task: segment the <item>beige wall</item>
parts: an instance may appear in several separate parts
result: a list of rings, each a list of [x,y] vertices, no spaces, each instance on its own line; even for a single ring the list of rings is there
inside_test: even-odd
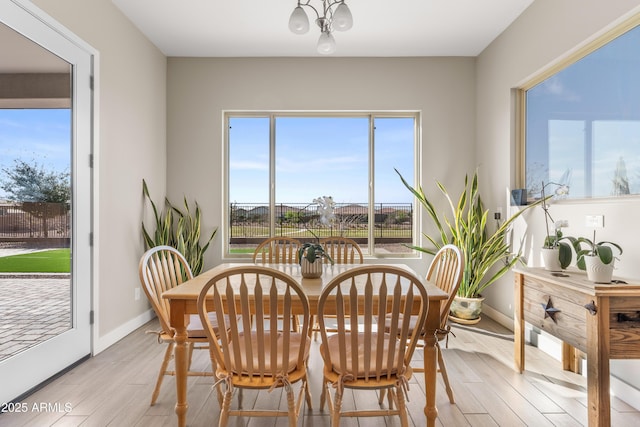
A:
[[[504,196],[506,187],[516,188],[514,124],[511,90],[600,33],[634,9],[638,10],[638,1],[622,0],[536,0],[524,14],[477,58],[477,161],[483,174],[481,186],[492,189],[486,198],[487,206],[507,206]],[[637,238],[637,221],[637,214],[640,210],[640,201],[637,197],[629,200],[609,200],[586,202],[565,202],[554,204],[550,210],[555,219],[569,219],[570,226],[565,233],[571,235],[589,235],[584,225],[584,215],[601,214],[605,215],[605,228],[597,234],[599,239],[619,242],[624,250],[616,274],[637,279],[640,275],[640,264],[635,261],[640,253],[640,243]],[[526,253],[530,262],[539,265],[539,249],[545,233],[543,212],[539,209],[530,213],[520,226],[528,227]],[[486,293],[488,304],[507,316],[512,317],[512,274],[508,274]],[[636,388],[640,388],[640,374],[635,377],[625,376]],[[622,363],[615,362],[611,371],[621,373],[625,370]],[[634,365],[633,371],[640,372],[638,362],[628,362]]]
[[[128,333],[147,317],[148,305],[144,297],[134,302],[134,288],[138,287],[137,264],[143,250],[140,227],[142,211],[141,180],[146,177],[154,199],[161,200],[165,192],[166,140],[166,57],[146,39],[109,0],[76,1],[72,0],[35,0],[35,4],[99,52],[98,82],[97,91],[98,98],[96,122],[99,130],[95,162],[96,170],[96,200],[98,224],[95,230],[96,280],[94,287],[97,330],[94,339],[96,351],[102,349]]]
[[[168,62],[168,167],[167,192],[171,200],[179,200],[185,193],[190,200],[197,199],[205,214],[205,226],[209,229],[222,224],[222,116],[224,110],[420,110],[422,114],[422,143],[423,184],[427,192],[436,193],[434,180],[438,179],[454,188],[462,186],[464,173],[474,170],[474,146],[475,62],[474,58],[295,58],[222,59],[170,58]],[[205,262],[210,266],[221,259],[222,238],[218,236]],[[415,262],[415,268],[426,273],[425,262]]]

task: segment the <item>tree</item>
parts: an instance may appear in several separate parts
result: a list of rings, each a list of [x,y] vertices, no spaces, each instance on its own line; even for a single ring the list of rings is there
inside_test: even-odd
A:
[[[68,172],[55,172],[45,170],[43,166],[34,161],[30,163],[20,159],[15,159],[13,168],[2,168],[4,176],[0,181],[0,186],[8,195],[9,200],[20,202],[37,202],[60,203],[70,203],[71,192],[69,179],[70,175]]]
[[[36,162],[28,163],[20,159],[15,159],[13,168],[2,168],[4,177],[0,180],[0,186],[8,195],[8,199],[22,204],[22,210],[42,220],[42,232],[44,237],[48,237],[48,228],[47,219],[62,215],[68,211],[71,198],[70,177],[69,172],[58,172],[48,171]]]

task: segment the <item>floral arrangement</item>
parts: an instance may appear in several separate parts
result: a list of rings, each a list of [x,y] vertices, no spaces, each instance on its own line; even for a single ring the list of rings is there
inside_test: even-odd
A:
[[[565,197],[569,192],[569,188],[567,185],[550,182],[546,184],[542,183],[541,197],[542,201],[541,206],[545,214],[546,236],[543,245],[543,249],[559,249],[559,259],[562,270],[567,268],[571,262],[572,258],[571,244],[561,241],[566,239],[572,242],[576,239],[563,235],[561,228],[568,227],[568,220],[562,220],[554,221],[549,212],[549,204],[546,202],[553,197]],[[548,185],[556,185],[557,187],[553,195],[545,196],[545,190]],[[549,223],[554,224],[554,233],[550,233]]]
[[[306,242],[299,249],[297,254],[299,263],[302,263],[303,258],[312,264],[318,259],[327,258],[331,264],[334,264],[334,260],[326,253],[320,242],[319,236],[308,227],[305,221],[305,227],[315,238],[317,242]],[[319,220],[322,225],[329,226],[335,219],[335,213],[334,215],[335,203],[331,196],[324,196],[313,199],[311,204],[306,206],[303,210],[312,205],[317,205],[317,211],[319,215]]]

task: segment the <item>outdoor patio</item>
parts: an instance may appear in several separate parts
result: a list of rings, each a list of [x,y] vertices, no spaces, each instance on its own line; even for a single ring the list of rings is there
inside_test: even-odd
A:
[[[0,274],[0,341],[0,361],[47,340],[71,327],[70,294],[70,280],[68,274],[59,275],[49,274],[45,275],[35,274]]]

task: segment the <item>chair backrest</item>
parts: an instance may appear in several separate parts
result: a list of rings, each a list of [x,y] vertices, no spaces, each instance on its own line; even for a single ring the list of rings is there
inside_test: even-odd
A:
[[[291,276],[268,267],[252,265],[246,265],[228,269],[211,278],[202,289],[197,302],[198,312],[210,344],[211,359],[216,361],[219,373],[223,372],[230,376],[241,374],[249,379],[258,381],[266,377],[272,378],[286,375],[295,369],[305,368],[305,354],[308,354],[309,302],[303,290]],[[229,331],[217,337],[209,318],[209,311],[215,311],[219,330]],[[294,312],[303,318],[300,331],[292,331],[291,320]],[[254,319],[269,319],[254,322]]]
[[[177,286],[194,277],[187,261],[183,255],[176,249],[170,246],[163,245],[154,247],[145,252],[141,258],[139,264],[139,276],[143,289],[153,308],[160,322],[163,332],[172,334],[172,329],[170,328],[169,309],[169,301],[162,298],[162,293],[169,289]]]
[[[426,278],[428,282],[431,282],[450,295],[445,303],[441,305],[441,327],[445,328],[448,318],[450,307],[461,283],[464,267],[464,257],[460,249],[456,245],[448,244],[442,247],[436,254],[429,267]]]
[[[318,305],[318,321],[322,338],[321,353],[325,364],[343,376],[348,375],[358,378],[388,378],[394,375],[402,375],[408,367],[420,334],[419,328],[411,328],[410,323],[424,324],[428,309],[428,299],[427,292],[420,278],[405,269],[388,265],[364,265],[350,269],[331,280],[322,291]],[[338,332],[329,337],[325,323],[325,316],[334,318],[331,330]],[[331,358],[331,353],[339,355],[339,361]],[[409,323],[400,319],[412,319]],[[334,346],[338,346],[337,353]]]
[[[320,238],[320,243],[323,247],[326,253],[338,264],[362,264],[364,260],[362,251],[359,245],[353,240],[349,238],[337,236]],[[325,258],[325,262],[330,262],[329,260]]]
[[[262,242],[255,250],[253,256],[253,261],[257,263],[282,263],[293,264],[298,263],[297,256],[297,252],[301,245],[298,239],[286,237],[272,237]]]

